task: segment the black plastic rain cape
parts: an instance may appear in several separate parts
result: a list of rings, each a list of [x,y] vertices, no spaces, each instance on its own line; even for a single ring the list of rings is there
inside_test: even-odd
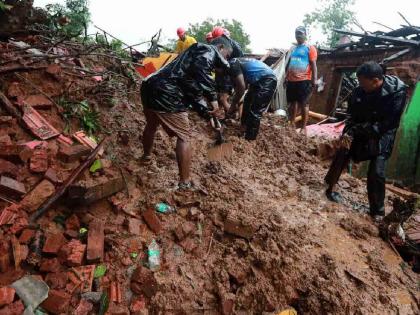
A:
[[[143,82],[141,90],[142,100],[144,106],[157,111],[166,112],[177,112],[186,111],[189,104],[198,103],[205,97],[208,101],[216,101],[217,97],[214,80],[212,74],[217,67],[227,71],[229,64],[218,51],[216,47],[209,45],[198,43],[193,45],[169,64],[150,76]]]

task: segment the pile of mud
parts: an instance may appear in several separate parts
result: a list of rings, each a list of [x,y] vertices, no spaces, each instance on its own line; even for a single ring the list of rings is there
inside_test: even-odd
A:
[[[19,225],[14,220],[0,226],[0,236],[5,244],[17,239],[28,252],[27,258],[14,265],[10,246],[1,246],[0,253],[8,256],[8,264],[1,264],[0,286],[7,286],[26,275],[34,275],[48,284],[55,295],[67,298],[66,308],[53,308],[54,297],[50,293],[49,303],[40,305],[52,313],[83,314],[97,314],[103,304],[92,296],[108,296],[110,314],[253,314],[274,313],[291,306],[301,314],[415,314],[419,312],[418,277],[409,270],[400,267],[401,259],[378,236],[377,228],[366,215],[356,211],[366,200],[364,183],[347,175],[343,176],[339,188],[345,199],[344,205],[331,204],[324,196],[323,178],[328,165],[313,154],[316,144],[291,130],[277,117],[265,116],[258,141],[248,142],[238,137],[238,126],[232,122],[227,129],[227,138],[234,148],[233,156],[219,162],[209,162],[206,151],[214,141],[210,126],[191,112],[193,135],[193,156],[192,171],[197,189],[191,192],[176,191],[178,172],[174,150],[175,142],[159,129],[155,143],[152,164],[141,165],[141,136],[145,121],[138,95],[138,82],[125,74],[128,67],[113,59],[86,56],[77,61],[64,58],[49,58],[42,62],[44,69],[20,71],[21,80],[11,71],[2,77],[1,91],[6,95],[16,83],[21,94],[15,95],[14,106],[19,107],[19,100],[41,91],[55,101],[50,108],[39,110],[40,114],[64,136],[70,139],[80,126],[76,118],[66,125],[60,101],[63,97],[78,102],[85,100],[99,112],[102,129],[95,134],[96,138],[109,137],[101,159],[104,169],[98,173],[85,170],[78,181],[85,183],[101,183],[115,176],[122,176],[120,192],[109,197],[74,205],[64,197],[38,221],[37,237],[27,240],[22,234],[29,228],[25,212]],[[49,167],[57,173],[56,187],[84,160],[62,161],[59,153],[67,145],[54,138],[46,140]],[[34,239],[41,242],[52,235],[62,235],[63,248],[75,243],[83,255],[77,262],[64,251],[41,253],[38,262],[31,261]],[[104,255],[97,261],[88,261],[83,248],[90,240],[80,229],[93,229],[98,220],[103,223],[103,237]],[[70,279],[57,278],[57,274],[90,269],[101,264],[106,266],[106,275],[97,277],[89,287],[69,287]],[[46,178],[46,172],[31,172],[30,160],[10,161],[17,169],[15,178],[30,191]],[[2,136],[11,144],[21,144],[37,139],[13,120],[7,128],[2,128]],[[148,267],[148,246],[154,240],[159,244],[161,263],[159,270],[151,271]],[[177,209],[175,213],[156,213],[153,209],[158,202],[165,202]],[[22,302],[15,296],[0,312],[11,314],[11,306]],[[2,200],[0,216],[11,204]],[[60,71],[52,72],[51,64],[59,65]],[[56,268],[45,268],[53,260]],[[22,202],[18,199],[13,201],[18,207]]]

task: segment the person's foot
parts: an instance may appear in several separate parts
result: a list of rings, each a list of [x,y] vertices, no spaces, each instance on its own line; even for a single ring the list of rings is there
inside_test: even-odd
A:
[[[375,214],[377,215],[372,215],[372,220],[376,223],[381,223],[383,221],[384,217],[384,215],[379,215]]]
[[[327,198],[331,201],[336,203],[340,203],[342,202],[342,198],[340,193],[328,190],[325,193]]]
[[[144,165],[147,165],[151,163],[152,161],[152,159],[150,155],[143,155],[140,160],[140,163]]]
[[[193,183],[190,181],[186,181],[188,182],[180,182],[178,185],[178,186],[177,190],[182,191],[190,191],[195,189]]]

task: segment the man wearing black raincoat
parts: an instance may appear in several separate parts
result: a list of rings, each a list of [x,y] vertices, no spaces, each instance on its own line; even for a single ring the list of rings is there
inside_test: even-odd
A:
[[[142,138],[144,153],[143,158],[144,162],[150,160],[155,134],[160,124],[170,137],[177,137],[176,154],[180,176],[179,189],[187,189],[191,187],[190,173],[191,157],[191,151],[190,140],[191,132],[188,118],[187,109],[191,105],[204,116],[211,116],[218,108],[217,95],[212,74],[215,70],[226,71],[230,67],[226,60],[232,52],[232,48],[226,39],[221,38],[213,41],[211,45],[197,43],[190,47],[169,64],[144,80],[141,87],[141,95],[146,121],[146,125]],[[206,108],[206,101],[210,103],[211,111]]]
[[[391,155],[397,130],[406,102],[406,91],[407,87],[398,77],[384,74],[383,68],[375,62],[368,62],[359,67],[357,74],[359,85],[353,92],[348,107],[348,119],[343,133],[350,136],[352,140],[348,154],[348,161],[341,164],[340,173],[344,169],[350,158],[356,162],[370,160],[367,177],[367,188],[371,216],[378,220],[384,216],[385,182],[385,169],[386,161]],[[338,202],[340,198],[339,193],[332,191],[339,178],[333,176],[332,166],[325,179],[329,186],[326,192],[327,197],[332,201]]]

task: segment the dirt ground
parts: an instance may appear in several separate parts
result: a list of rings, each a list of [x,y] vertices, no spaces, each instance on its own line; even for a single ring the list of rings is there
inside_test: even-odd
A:
[[[67,218],[75,213],[82,226],[87,226],[92,219],[99,218],[105,222],[105,263],[108,272],[96,287],[106,291],[112,282],[118,282],[122,295],[121,301],[111,301],[109,314],[164,314],[273,314],[291,306],[301,314],[419,314],[419,276],[406,267],[400,258],[378,235],[378,230],[369,217],[360,211],[367,202],[364,182],[347,175],[342,177],[338,188],[346,201],[341,205],[333,204],[325,199],[323,181],[328,165],[313,154],[316,143],[293,131],[278,117],[266,115],[257,141],[249,142],[237,137],[238,125],[231,122],[227,129],[227,139],[233,146],[233,154],[219,162],[209,162],[207,151],[215,139],[208,125],[191,112],[194,149],[192,171],[197,190],[192,192],[180,192],[175,189],[178,178],[173,139],[169,139],[162,130],[158,132],[151,165],[141,165],[140,160],[142,154],[141,135],[145,122],[138,96],[138,87],[125,87],[132,97],[120,98],[115,106],[106,105],[107,99],[98,99],[97,94],[81,93],[95,82],[63,74],[59,81],[40,70],[23,75],[56,100],[63,94],[80,93],[98,108],[103,129],[96,137],[109,136],[104,157],[123,172],[128,188],[111,197],[96,202],[91,205],[71,206],[63,199],[39,220],[42,233],[63,232],[64,226],[52,220],[60,214]],[[138,266],[147,266],[147,247],[154,238],[161,248],[161,266],[143,286],[154,282],[154,288],[143,294],[133,287],[138,272],[132,274]],[[163,228],[159,233],[152,232],[144,222],[140,214],[158,202],[166,202],[175,207],[176,213],[158,214]],[[20,273],[16,271],[0,276],[0,285],[8,285],[23,274],[38,274],[44,278],[47,274],[24,264]],[[61,132],[64,128],[64,123],[56,107],[41,112]],[[43,176],[30,174],[26,165],[20,165],[20,179],[29,187]],[[16,124],[13,141],[32,141],[31,136]],[[140,231],[134,234],[127,229],[127,220],[140,219]],[[51,156],[53,164],[64,178],[71,172]],[[242,236],[231,232],[229,221],[243,224]],[[73,295],[67,314],[71,314],[80,301],[80,294]],[[3,91],[17,78],[7,75],[2,78]],[[50,156],[57,152],[57,140],[48,140]],[[11,234],[3,227],[1,236],[7,240]],[[133,301],[141,301],[140,309],[133,310]],[[93,176],[87,170],[81,177],[86,180]],[[99,307],[96,303],[89,314],[96,314]],[[189,227],[180,235],[175,232],[181,227]],[[73,122],[74,132],[78,122]],[[25,86],[26,93],[32,88]]]

